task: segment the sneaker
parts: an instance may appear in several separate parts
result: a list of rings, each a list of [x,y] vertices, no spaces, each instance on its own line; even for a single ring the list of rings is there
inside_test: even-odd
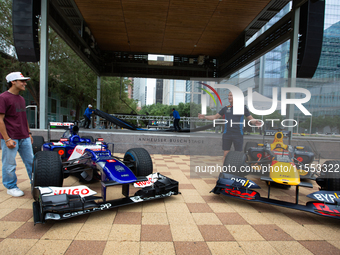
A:
[[[8,194],[15,197],[19,197],[24,195],[24,192],[22,191],[18,188],[15,188],[11,189],[7,189],[7,194]]]

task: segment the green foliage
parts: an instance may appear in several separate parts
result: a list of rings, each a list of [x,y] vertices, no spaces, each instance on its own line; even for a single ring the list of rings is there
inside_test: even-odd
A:
[[[0,3],[0,47],[4,53],[5,53],[9,54],[11,51],[13,43],[12,19],[12,1],[10,0],[1,0]]]
[[[76,110],[76,119],[83,115],[82,108],[83,105],[91,104],[95,105],[96,91],[97,83],[96,76],[92,70],[74,53],[66,43],[62,41],[56,33],[50,28],[49,37],[49,88],[54,92],[60,95],[64,99],[71,101]]]
[[[76,111],[76,119],[83,115],[83,111],[86,105],[90,103],[96,107],[97,89],[97,76],[52,29],[50,27],[49,32],[49,39],[48,52],[49,56],[48,77],[49,91],[58,94],[61,99],[71,101]],[[0,0],[0,45],[2,53],[0,56],[0,75],[4,78],[9,72],[20,71],[26,76],[32,77],[26,88],[32,96],[39,107],[39,88],[40,72],[38,63],[24,63],[18,62],[15,56],[6,55],[5,53],[13,55],[14,51],[14,47],[12,25],[12,0]],[[120,78],[114,77],[104,77],[101,86],[101,110],[111,113],[117,112],[124,113],[129,113],[136,110],[137,105],[135,101],[127,97],[126,89],[130,81],[124,79],[121,91],[120,86]]]
[[[172,110],[173,106],[160,104],[161,103],[156,103],[158,104],[147,105],[143,106],[141,110],[140,109],[139,114],[143,115],[160,116],[172,116]]]
[[[309,132],[310,125],[310,121],[312,121],[312,128],[315,129],[322,130],[324,127],[329,126],[331,130],[331,131],[335,132],[337,130],[335,129],[340,130],[340,117],[338,116],[319,116],[317,117],[307,118],[303,121],[300,123],[300,127],[307,129]]]
[[[20,71],[26,76],[31,77],[31,81],[29,81],[26,87],[28,91],[39,105],[39,67],[37,63],[23,63],[17,61],[14,55],[14,45],[12,25],[12,0],[2,0],[0,3],[0,46],[2,54],[0,56],[0,74],[4,82],[6,82],[4,78],[9,73],[15,71]]]
[[[137,107],[137,101],[128,98],[128,94],[125,92],[130,84],[131,86],[131,80],[127,79],[120,79],[116,77],[103,77],[101,83],[101,98],[102,102],[101,107],[102,111],[109,113],[125,113],[129,114],[131,113],[135,114]]]

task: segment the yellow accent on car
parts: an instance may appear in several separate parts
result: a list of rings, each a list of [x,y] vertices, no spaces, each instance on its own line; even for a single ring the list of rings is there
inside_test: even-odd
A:
[[[300,176],[304,176],[308,174],[308,172],[304,170],[299,169],[298,172]]]
[[[270,178],[275,182],[280,184],[289,185],[296,185],[300,184],[300,176],[294,164],[282,162],[277,162],[271,166],[270,173]]]
[[[283,137],[284,137],[282,132],[277,132],[275,135],[274,142],[270,145],[271,147],[272,152],[274,150],[279,151],[286,150],[288,147],[288,145],[284,144],[283,141]]]
[[[245,188],[249,182],[249,180],[247,180],[248,181],[244,184]]]

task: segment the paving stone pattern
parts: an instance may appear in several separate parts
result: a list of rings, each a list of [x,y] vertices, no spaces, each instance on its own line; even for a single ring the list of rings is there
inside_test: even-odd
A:
[[[153,154],[154,170],[179,181],[181,194],[162,200],[158,200],[85,215],[58,222],[52,221],[34,226],[33,222],[32,205],[33,200],[30,191],[30,184],[23,164],[19,156],[17,160],[18,185],[25,193],[24,197],[16,198],[7,195],[5,187],[0,186],[0,254],[83,254],[178,254],[290,254],[340,254],[340,221],[276,206],[242,201],[235,199],[215,195],[209,192],[214,186],[216,178],[190,177],[190,156]],[[294,193],[290,190],[273,189],[273,198],[291,200]],[[64,186],[79,184],[75,178],[70,177],[64,180]],[[301,189],[301,197],[300,201],[305,202],[304,196],[313,191]],[[100,191],[99,182],[88,186],[94,190]],[[258,183],[265,189],[265,184]],[[313,190],[317,190],[316,184]]]

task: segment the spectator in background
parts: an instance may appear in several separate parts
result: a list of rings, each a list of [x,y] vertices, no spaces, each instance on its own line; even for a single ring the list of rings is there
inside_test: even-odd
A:
[[[180,117],[179,113],[177,113],[179,112],[175,110],[175,108],[172,109],[173,113],[174,121],[174,126],[175,132],[180,131],[181,129],[179,125]]]
[[[1,94],[0,95],[0,133],[2,153],[2,182],[7,190],[7,194],[16,197],[23,196],[24,192],[19,189],[17,185],[16,166],[16,156],[18,151],[25,165],[30,181],[32,177],[33,151],[32,145],[33,139],[29,127],[26,114],[26,108],[25,99],[18,94],[22,91],[25,91],[27,85],[26,81],[31,79],[29,77],[25,77],[19,72],[12,72],[6,76],[7,84],[9,89]]]
[[[223,162],[230,150],[233,143],[235,151],[242,151],[243,145],[243,126],[244,116],[253,124],[259,127],[262,123],[252,117],[247,107],[244,105],[244,115],[239,115],[233,114],[233,95],[230,91],[228,95],[228,100],[230,105],[226,106],[220,110],[220,112],[214,115],[208,115],[210,116],[203,115],[199,113],[198,115],[199,119],[215,120],[225,115],[225,120],[227,120],[222,138],[222,148],[224,152],[224,157]],[[232,123],[236,123],[233,126]]]
[[[93,105],[89,104],[87,109],[85,110],[84,115],[85,120],[84,124],[84,128],[89,128],[89,127],[91,123],[91,116],[94,111],[92,108],[92,106]]]

